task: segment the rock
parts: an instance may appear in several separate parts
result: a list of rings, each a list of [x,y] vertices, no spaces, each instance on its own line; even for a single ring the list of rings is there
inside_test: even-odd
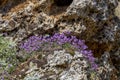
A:
[[[101,57],[98,62],[99,62],[99,66],[98,71],[99,77],[100,75],[102,79],[105,80],[109,80],[109,79],[113,80],[117,80],[118,78],[116,75],[118,72],[113,65],[110,58],[110,54],[107,52],[105,52]]]
[[[9,12],[9,10],[19,4],[24,2],[25,1],[27,0],[18,0],[20,1],[12,0],[1,0],[0,3],[0,13],[4,13],[3,14],[7,12]]]
[[[117,63],[120,63],[119,60],[120,58],[117,56],[115,56],[118,49],[119,51],[120,31],[120,25],[119,14],[114,10],[118,11],[119,6],[118,1],[119,0],[68,0],[61,0],[63,1],[57,0],[32,0],[30,1],[26,0],[22,0],[20,3],[19,1],[17,5],[13,3],[17,3],[17,2],[13,0],[11,1],[7,0],[1,1],[2,6],[0,6],[1,11],[0,12],[2,14],[0,20],[0,33],[2,34],[6,32],[7,36],[11,37],[18,42],[20,42],[32,35],[38,35],[46,33],[54,34],[56,32],[72,31],[74,36],[75,34],[77,37],[85,40],[87,45],[88,45],[89,49],[93,50],[95,57],[99,57],[100,58],[104,53],[105,52],[109,52],[109,53],[112,57],[112,62]],[[117,65],[114,66],[119,70]],[[114,59],[118,59],[115,62],[114,61]],[[10,9],[8,8],[5,7],[10,7]],[[13,6],[11,5],[14,4]]]
[[[120,6],[120,2],[119,1],[118,5],[115,10],[115,15],[119,17],[120,19],[120,9],[119,11]]]
[[[54,80],[58,79],[61,80],[88,80],[86,79],[97,80],[95,79],[100,80],[102,79],[107,80],[116,80],[119,78],[116,75],[118,72],[112,64],[110,58],[110,56],[108,52],[105,52],[99,60],[97,60],[98,65],[97,72],[96,70],[92,70],[90,66],[88,61],[87,60],[83,55],[76,51],[74,55],[72,55],[69,53],[64,49],[60,50],[49,52],[45,52],[38,55],[35,55],[27,61],[19,66],[12,76],[14,76],[11,78],[23,79],[24,77],[24,80],[30,79],[43,80],[51,79]],[[38,57],[41,56],[40,58]]]
[[[34,1],[29,1],[29,4],[21,10],[19,11],[14,11],[7,13],[8,14],[2,17],[6,17],[9,16],[10,18],[8,21],[4,18],[3,22],[4,21],[3,25],[0,26],[5,28],[0,29],[2,30],[0,31],[5,31],[7,32],[8,30],[11,31],[17,27],[19,28],[17,29],[24,29],[21,31],[26,31],[24,34],[27,36],[21,36],[22,39],[35,32],[37,32],[40,30],[47,31],[45,30],[56,29],[57,27],[57,31],[62,32],[67,30],[75,32],[80,34],[81,38],[82,38],[88,41],[90,40],[94,40],[103,42],[114,41],[116,32],[116,28],[118,27],[117,23],[114,18],[113,10],[116,8],[117,4],[117,0],[112,1],[110,0],[99,1],[91,0],[80,0],[82,1],[76,0],[66,2],[66,5],[60,6],[59,7],[60,3],[56,0],[57,1],[46,0],[42,0],[40,1],[36,1],[36,3],[32,2]],[[15,26],[15,25],[11,28],[9,24],[7,23],[11,23],[11,20],[15,21],[17,25]],[[19,30],[17,30],[16,35],[11,35],[14,36],[15,38],[19,38],[21,32],[18,33]],[[65,2],[63,1],[61,3],[62,4]],[[17,39],[20,41],[21,39]],[[13,16],[10,15],[15,15]],[[35,28],[33,29],[30,28]],[[38,31],[36,31],[37,29]]]
[[[65,52],[67,51],[63,49],[63,50],[54,51],[52,54],[52,52],[48,54],[46,53],[42,54],[41,60],[36,57],[35,59],[35,57],[31,59],[25,63],[23,63],[25,64],[20,66],[22,66],[22,68],[19,68],[17,71],[18,74],[12,75],[17,77],[17,79],[22,79],[24,78],[25,80],[29,79],[44,80],[50,79],[54,80],[58,79],[63,80],[85,80],[90,79],[86,76],[88,75],[92,75],[87,72],[91,72],[91,69],[88,64],[89,64],[88,62],[83,55],[76,51],[75,50],[75,55],[73,56],[69,53]],[[44,60],[43,61],[43,62],[40,61]],[[26,65],[27,66],[23,66],[25,65]],[[21,73],[23,74],[20,74]],[[18,76],[19,75],[21,76]],[[24,76],[25,75],[27,76]]]

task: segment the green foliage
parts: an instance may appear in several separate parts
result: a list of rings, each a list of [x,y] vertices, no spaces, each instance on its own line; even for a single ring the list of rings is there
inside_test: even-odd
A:
[[[74,56],[74,51],[76,51],[76,50],[71,44],[67,43],[65,43],[65,44],[61,46],[69,53],[73,56]]]
[[[15,42],[12,41],[12,39],[8,39],[2,36],[0,36],[0,66],[1,64],[0,68],[0,72],[1,74],[4,70],[7,71],[9,73],[11,73],[14,69],[14,68],[16,65],[18,60],[16,58],[16,51],[15,44],[16,46]]]

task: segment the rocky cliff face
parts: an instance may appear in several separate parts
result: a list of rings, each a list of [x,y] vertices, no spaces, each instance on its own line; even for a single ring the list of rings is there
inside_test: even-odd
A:
[[[79,38],[84,39],[91,50],[93,50],[95,56],[99,58],[105,53],[107,52],[110,54],[111,64],[115,64],[116,69],[120,71],[120,44],[120,25],[119,14],[120,14],[117,8],[118,4],[118,0],[21,0],[17,2],[13,0],[12,1],[8,0],[1,0],[0,3],[1,3],[0,10],[0,33],[1,33],[6,36],[13,37],[13,39],[19,42],[27,38],[32,35],[38,35],[46,33],[54,34],[52,33],[59,32],[70,31]],[[115,10],[117,10],[117,12],[115,15]]]
[[[88,41],[91,40],[97,41],[98,42],[102,42],[115,41],[115,33],[118,27],[118,24],[115,18],[114,11],[118,4],[116,0],[113,1],[109,0],[104,0],[100,1],[94,0],[80,0],[82,1],[76,0],[66,0],[62,1],[54,0],[41,0],[39,1],[35,0],[34,2],[31,0],[32,1],[27,1],[23,3],[18,5],[19,6],[14,7],[9,10],[7,10],[8,12],[9,13],[1,14],[1,31],[11,31],[18,27],[19,29],[20,27],[24,27],[29,30],[26,30],[26,32],[24,28],[21,29],[27,34],[29,34],[35,30],[39,29],[43,29],[43,31],[44,31],[55,28],[60,32],[68,30],[72,31],[79,34],[79,36]],[[2,4],[6,5],[11,3],[10,8],[15,3],[19,3],[17,2],[7,0],[2,2]],[[2,12],[2,9],[7,8],[6,6],[2,6],[1,10]],[[34,25],[33,29],[31,29],[32,27],[32,25]],[[18,35],[20,35],[19,32]],[[25,37],[24,35],[23,38]]]

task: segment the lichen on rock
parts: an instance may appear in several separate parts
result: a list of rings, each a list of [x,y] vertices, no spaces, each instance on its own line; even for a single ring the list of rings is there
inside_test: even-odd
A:
[[[81,79],[79,80],[86,79],[87,79],[88,72],[90,71],[89,66],[87,60],[85,60],[84,56],[79,53],[80,52],[75,52],[75,55],[73,56],[68,53],[63,49],[63,50],[54,51],[53,53],[45,54],[44,52],[43,56],[45,60],[46,59],[45,61],[48,61],[44,64],[39,66],[37,65],[42,64],[40,60],[38,59],[32,58],[34,59],[29,60],[27,64],[26,62],[24,65],[26,64],[27,65],[23,67],[25,68],[22,68],[22,70],[20,70],[21,73],[24,69],[28,70],[22,74],[26,75],[25,77],[24,75],[24,80],[32,79],[43,80],[50,79],[54,80],[58,79],[63,80],[75,79],[76,80]],[[17,75],[13,75],[16,76],[18,80],[19,78],[21,79],[23,75],[21,74],[17,74]],[[21,77],[19,76],[18,75],[21,75]],[[47,56],[44,56],[45,55]],[[37,62],[39,63],[36,63]]]
[[[85,42],[88,46],[88,48],[92,50],[94,54],[94,56],[100,58],[107,51],[110,55],[112,63],[114,64],[116,69],[120,71],[119,65],[120,63],[118,54],[120,45],[119,46],[120,40],[120,29],[119,10],[119,5],[118,0],[22,0],[18,1],[12,0],[0,0],[0,33],[4,35],[4,36],[11,37],[18,43],[28,38],[33,35],[39,35],[47,33],[52,34],[56,32],[63,33],[61,32],[67,31],[71,31],[73,35],[74,35],[78,38],[83,39],[87,42]],[[6,35],[3,34],[5,33]],[[66,75],[67,76],[70,74]]]

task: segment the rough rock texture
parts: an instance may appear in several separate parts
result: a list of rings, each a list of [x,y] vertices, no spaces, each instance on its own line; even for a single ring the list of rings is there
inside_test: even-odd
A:
[[[23,80],[30,80],[28,79],[37,80],[49,80],[47,79],[54,80],[85,80],[90,79],[92,74],[94,74],[90,67],[89,63],[88,62],[83,55],[76,51],[74,52],[75,54],[73,57],[70,53],[66,52],[66,50],[62,49],[64,50],[60,50],[49,53],[51,52],[48,52],[42,53],[38,55],[32,56],[34,57],[30,59],[25,63],[21,65],[22,68],[19,67],[17,71],[17,72],[14,73],[13,77],[18,80],[22,79]],[[96,78],[94,77],[98,78],[99,79],[100,77],[96,75],[96,76],[93,77]],[[38,56],[42,55],[41,56],[41,57]]]
[[[114,41],[115,37],[115,33],[117,29],[118,25],[118,24],[115,20],[114,12],[113,12],[117,5],[117,0],[112,0],[114,1],[108,0],[103,0],[99,1],[95,0],[84,0],[78,1],[80,0],[74,0],[70,3],[69,4],[71,5],[64,6],[66,5],[59,6],[58,3],[60,1],[48,0],[41,0],[39,1],[35,0],[34,3],[31,1],[29,1],[29,4],[21,10],[14,11],[14,9],[10,11],[6,14],[5,15],[1,14],[2,17],[0,23],[1,21],[1,27],[0,31],[6,32],[8,31],[12,31],[12,30],[16,33],[12,36],[19,36],[18,37],[22,34],[27,35],[21,37],[23,38],[30,34],[30,33],[34,32],[39,29],[45,31],[52,28],[57,28],[57,31],[62,31],[69,30],[77,33],[81,33],[80,36],[85,39],[89,41],[94,39],[97,41],[106,42],[110,41]],[[63,0],[61,3],[62,5],[62,2],[65,3]],[[12,33],[10,34],[12,35]]]
[[[119,17],[120,20],[120,9],[119,11],[120,6],[120,2],[119,1],[118,5],[115,10],[115,14],[118,18]]]
[[[75,35],[79,38],[81,38],[85,40],[90,49],[92,49],[95,55],[95,56],[100,58],[106,51],[110,54],[111,63],[115,65],[116,69],[120,71],[120,44],[120,21],[117,14],[115,15],[114,13],[118,4],[118,0],[69,0],[71,1],[65,0],[23,0],[21,1],[19,5],[15,6],[17,4],[14,4],[14,0],[10,1],[11,0],[3,0],[1,1],[0,1],[2,5],[0,7],[0,33],[4,33],[3,35],[11,36],[18,42],[32,35],[35,35],[47,33],[62,32],[68,30],[73,32],[73,35]],[[8,10],[5,10],[7,6],[5,6],[9,4],[7,3],[13,4],[15,5],[9,5],[10,9]],[[3,13],[4,9],[6,12]],[[21,3],[21,2],[23,2],[25,3]]]
[[[1,7],[0,12],[4,14],[5,13],[7,12],[12,8],[19,4],[23,3],[23,2],[27,0],[16,0],[18,1],[14,0],[0,0],[0,9]]]
[[[111,62],[110,55],[108,52],[105,52],[101,57],[98,62],[99,64],[98,72],[101,77],[102,80],[110,80],[108,79],[112,80],[116,80],[119,79],[116,75],[117,71]]]
[[[55,51],[37,52],[40,54],[37,54],[28,59],[26,62],[21,64],[12,75],[11,79],[22,80],[30,80],[28,79],[37,80],[49,80],[47,79],[54,80],[90,80],[116,80],[119,78],[116,75],[117,71],[114,66],[110,63],[109,58],[110,60],[110,56],[108,52],[105,52],[97,62],[99,64],[98,67],[97,71],[92,70],[90,66],[89,62],[83,55],[76,51],[73,52],[76,54],[72,55],[65,50],[66,49],[62,49],[60,50]]]

